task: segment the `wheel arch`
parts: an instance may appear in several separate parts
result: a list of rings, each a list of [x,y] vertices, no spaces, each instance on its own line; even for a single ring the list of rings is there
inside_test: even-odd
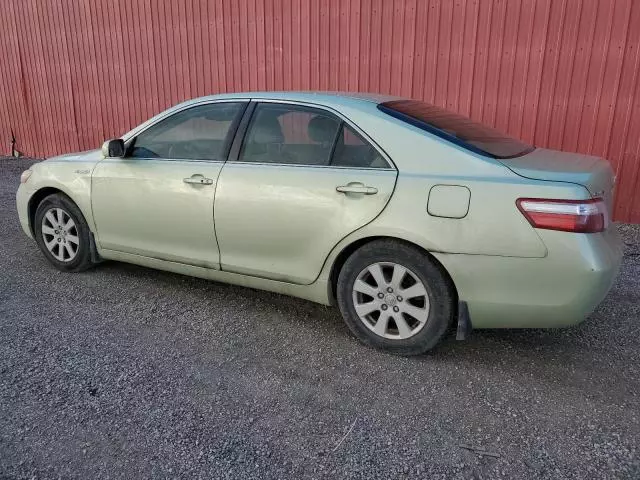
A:
[[[29,226],[31,232],[35,237],[34,224],[35,215],[38,207],[43,200],[50,195],[55,194],[61,194],[67,198],[78,208],[85,218],[86,222],[86,216],[79,205],[67,192],[55,187],[47,186],[39,189],[31,196],[28,202],[27,207]]]
[[[430,259],[442,272],[448,283],[455,300],[454,305],[457,306],[458,298],[458,291],[452,277],[442,263],[426,249],[415,243],[401,238],[390,236],[379,235],[360,238],[345,246],[335,258],[329,274],[328,291],[329,300],[332,305],[336,304],[336,294],[338,276],[346,260],[356,251],[363,246],[374,241],[381,240],[391,240],[409,246],[418,250]]]

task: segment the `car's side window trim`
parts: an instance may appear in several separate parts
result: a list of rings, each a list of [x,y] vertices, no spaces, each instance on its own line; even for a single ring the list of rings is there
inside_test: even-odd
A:
[[[334,138],[328,161],[328,166],[334,166],[333,164],[335,152],[340,136],[340,135],[343,130],[345,122],[342,120],[340,120],[337,131]]]
[[[230,162],[238,162],[240,155],[251,120],[253,118],[253,114],[258,102],[251,101],[244,111],[235,134],[230,150],[227,156],[226,160]]]
[[[239,125],[244,116],[245,111],[248,108],[249,102],[241,103],[241,108],[230,126],[226,136],[222,151],[220,156],[221,162],[226,162],[234,139]]]
[[[342,114],[327,106],[309,102],[291,101],[276,99],[261,99],[257,100],[251,100],[249,107],[245,111],[241,123],[238,129],[229,155],[227,161],[240,164],[255,165],[287,166],[291,167],[312,168],[355,169],[360,170],[397,171],[397,168],[387,153],[360,128]],[[335,117],[341,124],[333,144],[328,165],[314,165],[283,163],[279,163],[245,162],[239,161],[240,155],[245,142],[245,138],[256,107],[260,103],[300,106],[320,110],[325,114]],[[373,146],[387,163],[388,167],[364,167],[342,166],[332,165],[333,157],[339,135],[345,125],[347,125],[360,135],[369,143]]]
[[[163,161],[198,162],[220,163],[224,163],[228,157],[231,147],[240,123],[246,113],[247,107],[251,104],[251,100],[243,99],[238,100],[232,99],[226,99],[222,100],[216,100],[194,103],[163,116],[156,121],[137,132],[125,141],[125,155],[122,160],[129,161],[150,161],[148,160]],[[187,159],[163,157],[130,157],[129,155],[135,144],[137,137],[149,129],[170,118],[175,115],[180,114],[188,110],[207,105],[220,104],[233,103],[240,105],[240,110],[229,127],[223,146],[221,154],[219,159]]]

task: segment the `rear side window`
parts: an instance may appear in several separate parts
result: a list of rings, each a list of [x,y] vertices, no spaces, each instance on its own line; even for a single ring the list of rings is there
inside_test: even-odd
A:
[[[350,127],[343,123],[341,131],[338,136],[331,165],[343,167],[366,168],[390,168],[387,162],[371,144],[364,139]]]
[[[476,153],[498,159],[503,159],[521,156],[532,151],[534,147],[502,133],[497,130],[474,121],[468,118],[427,103],[414,100],[395,100],[380,104],[377,108],[388,114]]]
[[[333,144],[340,127],[340,121],[334,117],[319,110],[305,107],[289,105],[269,104],[264,103],[257,106],[248,130],[239,160],[243,162],[325,166],[329,164]]]
[[[361,168],[389,168],[389,164],[372,145],[339,118],[324,110],[304,106],[272,103],[260,103],[256,107],[247,131],[238,161],[244,162]]]

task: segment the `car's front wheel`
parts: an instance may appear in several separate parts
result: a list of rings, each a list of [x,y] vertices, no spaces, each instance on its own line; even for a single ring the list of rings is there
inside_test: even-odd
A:
[[[37,244],[50,262],[61,271],[76,272],[85,270],[93,265],[91,258],[90,230],[79,208],[66,196],[62,194],[52,194],[43,199],[36,209],[34,220],[34,232]]]
[[[344,319],[352,332],[364,343],[396,354],[409,355],[421,354],[433,348],[447,331],[455,315],[455,295],[445,273],[428,255],[411,246],[394,240],[379,240],[366,244],[351,255],[341,269],[337,284],[337,300]]]

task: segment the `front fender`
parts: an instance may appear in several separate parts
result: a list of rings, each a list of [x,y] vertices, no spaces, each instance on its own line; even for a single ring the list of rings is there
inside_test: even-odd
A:
[[[66,162],[62,165],[54,162],[43,162],[32,166],[33,173],[27,182],[21,185],[18,192],[18,208],[22,224],[23,216],[27,218],[34,201],[39,201],[51,192],[58,191],[69,197],[78,207],[82,213],[91,231],[95,233],[95,225],[92,213],[91,202],[91,172],[93,168],[93,162],[72,162]]]

